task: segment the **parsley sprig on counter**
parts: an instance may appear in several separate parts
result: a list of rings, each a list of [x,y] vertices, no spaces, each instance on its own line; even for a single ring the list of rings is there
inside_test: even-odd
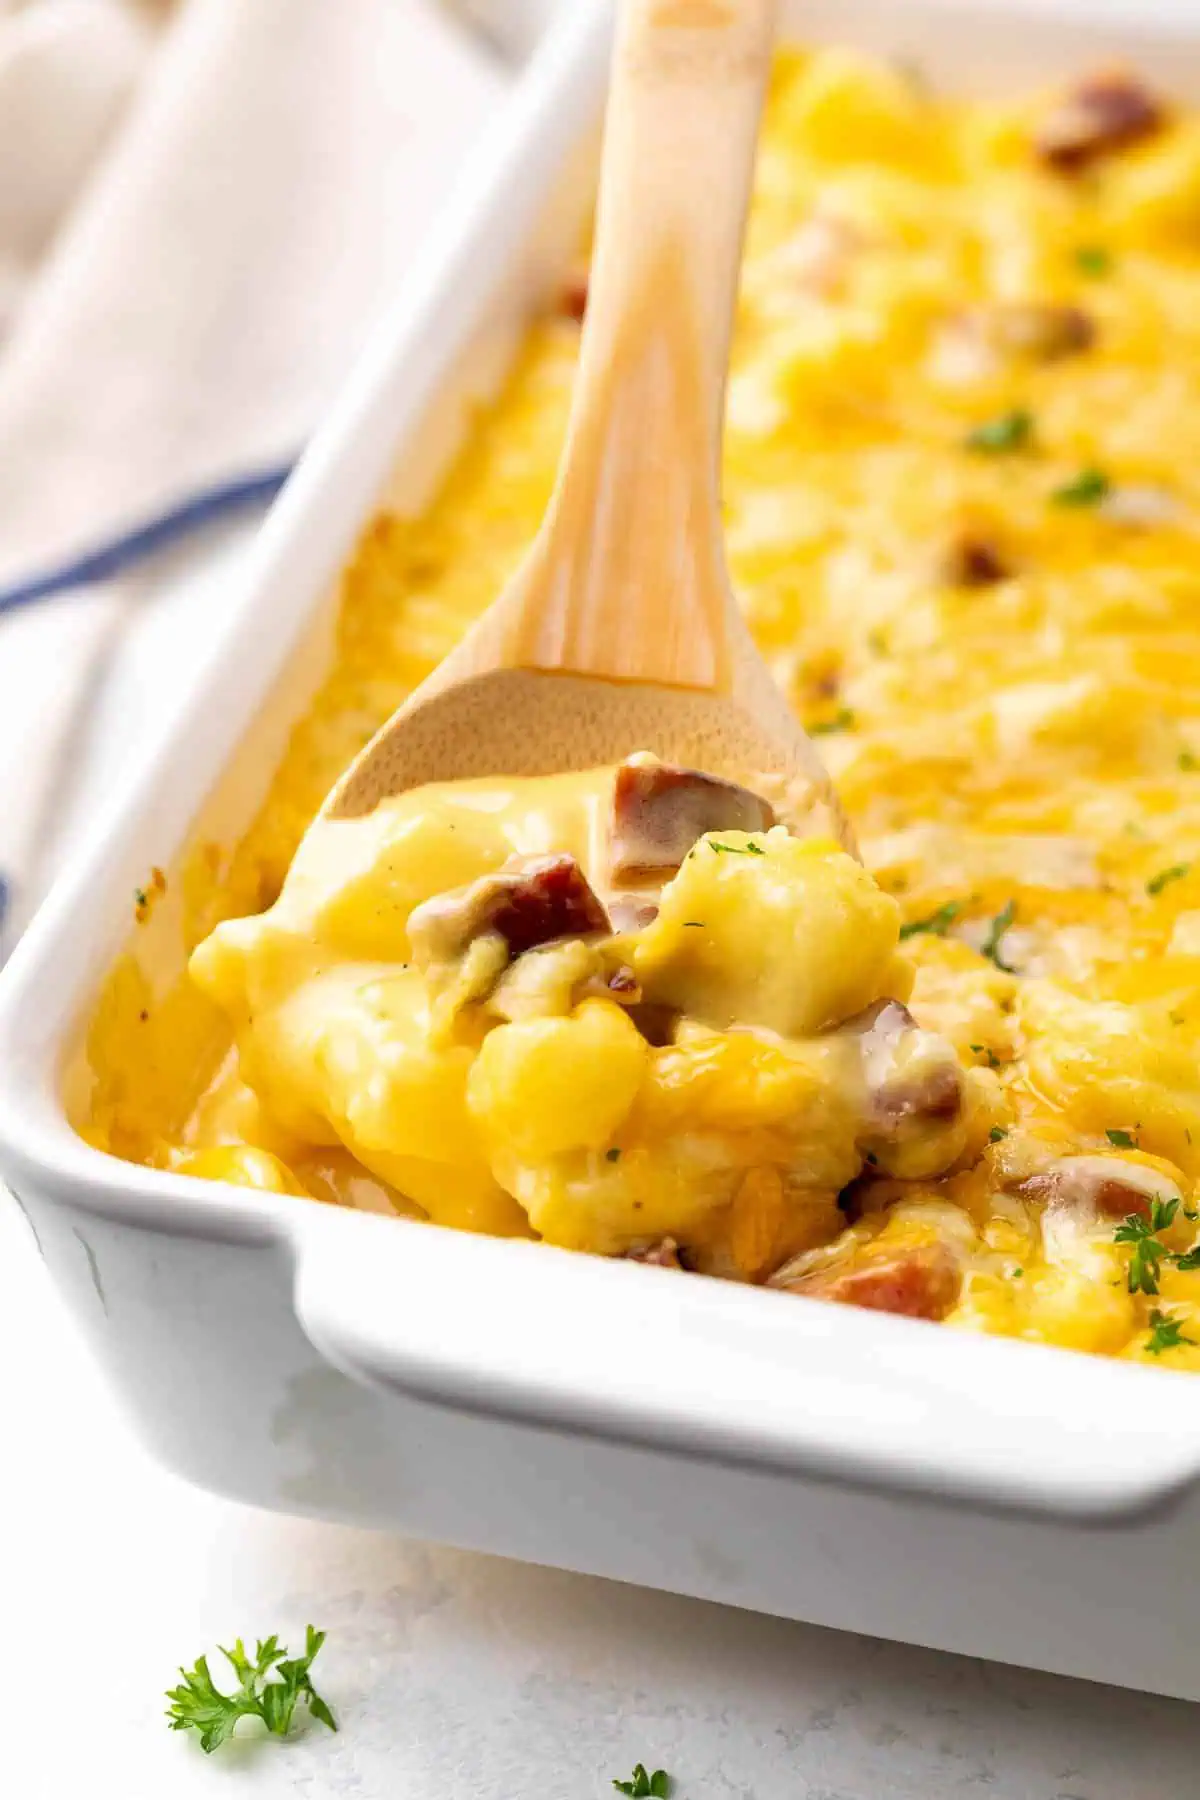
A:
[[[612,1785],[619,1792],[636,1800],[666,1800],[670,1793],[671,1783],[669,1775],[661,1768],[648,1775],[644,1766],[639,1762],[628,1780],[614,1779]]]
[[[231,1649],[220,1648],[239,1682],[236,1692],[228,1695],[215,1686],[205,1655],[198,1658],[193,1670],[180,1669],[181,1683],[166,1694],[171,1704],[167,1714],[171,1730],[197,1730],[203,1751],[211,1753],[232,1736],[241,1718],[259,1718],[271,1734],[284,1738],[291,1728],[298,1705],[304,1704],[313,1718],[335,1732],[338,1728],[330,1708],[312,1686],[309,1669],[325,1640],[325,1633],[307,1626],[305,1654],[291,1659],[274,1635],[257,1643],[253,1660],[247,1655],[240,1637]]]

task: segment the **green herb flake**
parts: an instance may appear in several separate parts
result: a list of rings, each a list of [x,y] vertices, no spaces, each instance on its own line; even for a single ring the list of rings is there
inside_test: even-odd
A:
[[[1197,1341],[1184,1335],[1179,1321],[1156,1308],[1150,1316],[1151,1333],[1146,1342],[1145,1348],[1148,1354],[1157,1356],[1165,1351],[1185,1346],[1195,1346]]]
[[[612,1785],[619,1792],[636,1800],[666,1800],[670,1793],[671,1781],[666,1771],[659,1769],[649,1774],[641,1763],[635,1766],[631,1778],[625,1781],[614,1779]]]
[[[994,1144],[1004,1140],[1009,1134],[1007,1129],[999,1126],[993,1126],[989,1133],[989,1141]]]
[[[1200,1270],[1200,1244],[1191,1250],[1178,1256],[1175,1260],[1176,1266],[1181,1272],[1189,1273]]]
[[[981,947],[981,954],[1003,972],[1014,973],[1014,968],[1001,957],[1000,948],[1003,939],[1015,921],[1016,911],[1015,901],[1010,900],[1000,912],[991,920],[988,933]]]
[[[1108,495],[1111,489],[1111,479],[1101,470],[1091,467],[1082,470],[1068,481],[1052,491],[1050,498],[1052,503],[1060,507],[1081,508],[1098,506]]]
[[[1076,249],[1074,258],[1075,264],[1080,273],[1092,278],[1101,278],[1111,273],[1114,265],[1113,253],[1102,245],[1082,245]]]
[[[1136,1149],[1138,1146],[1136,1137],[1128,1131],[1121,1129],[1108,1129],[1105,1134],[1112,1146],[1120,1148]]]
[[[810,736],[831,734],[854,728],[856,721],[856,717],[852,709],[843,706],[832,718],[809,725],[807,729]]]
[[[1139,1213],[1130,1213],[1114,1232],[1114,1243],[1132,1246],[1127,1276],[1128,1291],[1133,1294],[1157,1295],[1162,1263],[1170,1258],[1170,1254],[1158,1235],[1172,1224],[1179,1205],[1178,1199],[1165,1200],[1155,1199],[1151,1201],[1149,1217]]]
[[[1177,759],[1177,767],[1184,772],[1194,772],[1200,768],[1200,759],[1191,751],[1186,749],[1179,752]]]
[[[927,917],[902,924],[899,931],[899,939],[903,941],[915,935],[922,933],[943,937],[964,908],[962,902],[948,902]]]
[[[762,847],[752,843],[744,845],[734,845],[709,838],[705,842],[711,851],[718,854],[735,854],[759,856],[766,855]]]
[[[168,1718],[171,1730],[197,1730],[203,1751],[211,1753],[232,1736],[240,1718],[259,1717],[269,1733],[283,1738],[289,1733],[298,1704],[304,1704],[311,1716],[334,1732],[338,1729],[332,1711],[311,1685],[310,1667],[325,1641],[325,1634],[307,1626],[304,1656],[290,1659],[275,1635],[259,1641],[251,1661],[240,1638],[231,1649],[220,1649],[238,1680],[237,1692],[229,1696],[215,1686],[205,1656],[199,1657],[192,1671],[180,1669],[182,1684],[168,1691]]]
[[[988,1066],[993,1070],[998,1069],[1002,1066],[1001,1060],[990,1046],[979,1044],[971,1044],[969,1047],[974,1054],[986,1060]]]
[[[1015,1266],[1010,1272],[1010,1278],[1015,1279],[1023,1276],[1024,1271],[1022,1266]]]
[[[976,453],[988,455],[999,455],[1012,453],[1027,447],[1033,432],[1033,416],[1026,409],[1013,409],[985,421],[971,431],[964,440],[966,448]]]
[[[135,888],[134,894],[135,905],[137,909],[144,910],[148,905],[148,896],[145,890],[141,888]]]
[[[1170,883],[1184,878],[1189,874],[1192,866],[1190,863],[1181,863],[1162,869],[1146,882],[1146,892],[1152,896],[1158,896]]]

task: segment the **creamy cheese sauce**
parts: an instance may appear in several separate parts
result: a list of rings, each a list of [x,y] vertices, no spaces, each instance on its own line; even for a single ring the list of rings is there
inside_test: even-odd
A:
[[[423,786],[384,803],[365,819],[319,821],[300,848],[278,902],[265,913],[220,925],[192,956],[193,979],[232,1021],[239,1060],[207,1097],[206,1134],[247,1087],[292,1147],[277,1143],[277,1186],[294,1189],[314,1148],[349,1151],[358,1167],[439,1222],[494,1232],[527,1231],[572,1248],[647,1255],[670,1237],[695,1267],[758,1278],[841,1231],[837,1193],[864,1171],[935,1174],[980,1151],[993,1116],[986,1078],[963,1075],[948,1043],[918,1029],[901,1005],[913,972],[898,950],[899,907],[833,842],[790,837],[753,793],[644,758],[582,774]],[[749,1210],[756,1215],[750,1265],[733,1222]],[[766,1212],[757,1197],[766,1173],[775,1178]]]
[[[773,86],[740,304],[726,450],[726,520],[734,579],[759,645],[825,754],[876,880],[900,905],[915,973],[911,1012],[996,1092],[997,1119],[973,1164],[941,1178],[875,1183],[849,1226],[803,1252],[800,1282],[897,1251],[911,1292],[941,1295],[947,1255],[965,1275],[947,1321],[1176,1367],[1200,1366],[1200,1276],[1187,1266],[1200,1144],[1200,118],[1164,115],[1105,149],[1063,153],[1060,95],[965,105],[934,100],[894,69],[836,51],[781,57]],[[272,902],[305,827],[351,756],[500,590],[538,526],[560,450],[579,337],[567,311],[537,326],[500,402],[482,417],[442,492],[423,519],[377,519],[344,579],[339,663],[291,745],[262,816],[242,845],[197,845],[182,883],[189,946],[220,920]],[[119,1155],[374,1206],[413,1205],[341,1147],[299,1145],[244,1087],[221,1014],[187,985],[157,995],[130,955],[115,971],[89,1030],[90,1089],[81,1127]],[[1149,1225],[1161,1255],[1116,1238],[1128,1214]],[[752,1213],[781,1206],[766,1174]]]

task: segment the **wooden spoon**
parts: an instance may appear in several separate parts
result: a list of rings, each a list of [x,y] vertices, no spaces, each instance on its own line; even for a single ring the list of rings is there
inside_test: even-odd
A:
[[[638,750],[742,781],[766,795],[791,825],[851,839],[825,770],[760,658],[733,596],[722,544],[719,474],[724,395],[744,227],[777,0],[623,0],[609,107],[590,295],[573,411],[557,486],[541,531],[509,586],[456,649],[391,718],[336,784],[321,817],[359,817],[385,798],[425,782],[490,775],[536,775],[603,765]]]

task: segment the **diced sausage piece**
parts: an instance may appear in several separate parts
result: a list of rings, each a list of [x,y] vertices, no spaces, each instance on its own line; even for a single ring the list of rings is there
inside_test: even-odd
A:
[[[990,333],[1000,349],[1011,355],[1027,356],[1042,361],[1053,361],[1084,352],[1094,344],[1096,336],[1095,321],[1085,310],[1075,305],[1037,302],[1015,302],[995,308],[990,317]]]
[[[776,822],[773,808],[763,799],[742,786],[701,772],[647,760],[629,760],[618,768],[614,788],[610,835],[613,878],[618,881],[643,881],[669,878],[678,870],[690,849],[704,833],[717,830],[766,831]]]
[[[511,957],[553,940],[610,931],[607,914],[572,855],[513,857],[502,869],[422,903],[410,916],[407,930],[415,959],[423,965],[452,962],[483,934],[495,934],[504,939]]]
[[[632,969],[622,964],[609,974],[604,984],[605,991],[625,1003],[635,1004],[641,1001],[641,986]]]
[[[678,1270],[682,1269],[677,1242],[668,1236],[655,1245],[626,1252],[626,1259],[652,1266],[669,1268]]]
[[[1115,1156],[1098,1154],[1064,1157],[1018,1184],[1015,1190],[1031,1198],[1084,1208],[1118,1220],[1134,1213],[1149,1217],[1151,1202],[1182,1199],[1178,1185],[1160,1170]]]
[[[1110,153],[1139,142],[1160,129],[1166,115],[1161,104],[1136,77],[1124,70],[1102,71],[1084,79],[1057,104],[1041,122],[1035,136],[1035,150],[1042,161],[1060,172],[1075,173]]]
[[[586,267],[580,266],[569,275],[560,292],[559,301],[559,310],[566,317],[578,323],[582,323],[586,314],[589,297],[589,274]]]
[[[963,1107],[963,1073],[951,1045],[938,1035],[922,1030],[906,1007],[892,999],[878,1003],[843,1028],[859,1035],[863,1070],[867,1088],[869,1116],[873,1132],[887,1140],[913,1124],[947,1122],[958,1117]]]
[[[631,933],[642,929],[654,922],[660,911],[656,903],[624,895],[611,900],[608,908],[613,930],[620,933]]]
[[[1081,307],[1058,303],[1031,301],[965,308],[944,319],[935,337],[932,370],[935,380],[963,386],[994,377],[1006,364],[1021,359],[1047,363],[1085,352],[1096,342],[1097,329],[1093,317]]]
[[[960,1265],[949,1249],[937,1243],[884,1253],[865,1254],[851,1266],[825,1271],[786,1285],[785,1290],[832,1302],[926,1320],[942,1320],[957,1302],[962,1280]]]
[[[980,533],[967,530],[953,537],[945,547],[941,561],[941,576],[948,585],[963,588],[983,588],[1006,580],[1012,572],[996,544]]]

